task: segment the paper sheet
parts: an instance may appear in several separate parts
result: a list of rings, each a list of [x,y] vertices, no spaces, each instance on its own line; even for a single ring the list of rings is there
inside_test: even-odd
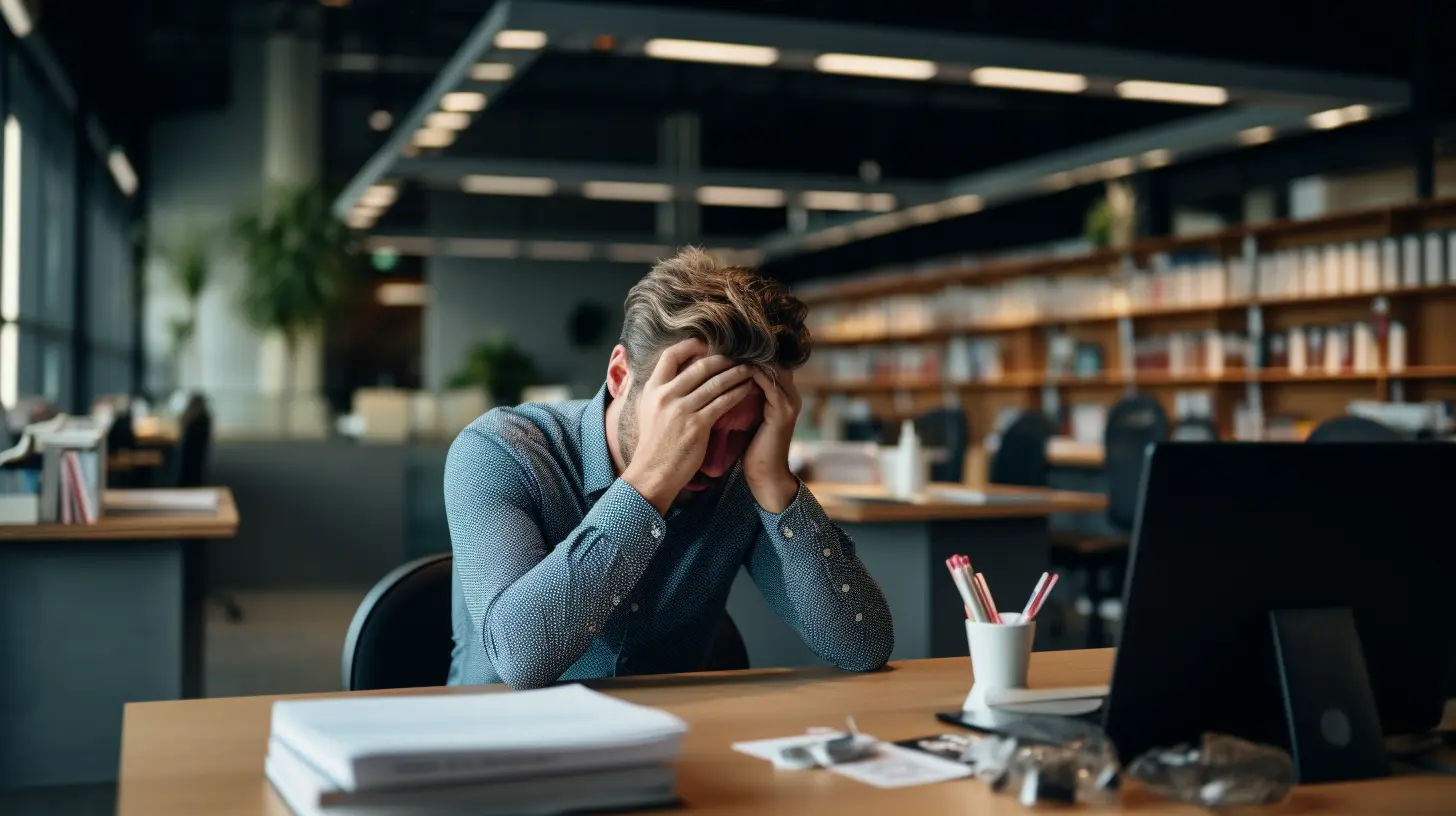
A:
[[[880,788],[896,788],[928,784],[969,777],[973,770],[967,765],[889,743],[879,743],[877,756],[855,762],[836,765],[826,768],[831,772]],[[731,746],[734,750],[771,762],[782,749],[824,735],[806,734],[789,737],[736,743]]]

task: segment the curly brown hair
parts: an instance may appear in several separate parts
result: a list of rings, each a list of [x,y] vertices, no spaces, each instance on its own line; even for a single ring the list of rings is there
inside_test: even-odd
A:
[[[620,343],[625,347],[635,389],[647,381],[662,351],[685,338],[701,338],[713,353],[725,355],[739,362],[756,364],[771,372],[775,364],[793,370],[808,361],[813,343],[804,322],[809,308],[777,281],[747,267],[722,265],[705,250],[689,247],[666,259],[659,260],[645,277],[631,288],[626,298]]]

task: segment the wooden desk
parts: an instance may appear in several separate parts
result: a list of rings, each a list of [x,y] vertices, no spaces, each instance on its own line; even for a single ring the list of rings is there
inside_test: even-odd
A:
[[[156,448],[145,448],[141,449],[110,451],[107,457],[107,465],[108,471],[127,471],[137,469],[162,467],[165,463],[165,454],[163,450]]]
[[[931,485],[924,504],[866,503],[845,500],[841,496],[887,496],[880,486],[810,482],[809,487],[831,518],[854,540],[857,553],[884,592],[894,617],[895,643],[892,659],[903,660],[964,655],[967,651],[960,600],[943,564],[953,553],[967,553],[978,570],[985,573],[993,594],[1004,603],[1021,604],[1050,562],[1051,542],[1048,520],[1053,514],[1102,512],[1106,505],[1104,496],[1029,488],[994,486],[982,489],[994,494],[1018,493],[1033,500],[984,504],[934,499],[935,494],[950,490],[970,490],[964,485]],[[746,574],[739,574],[729,598],[728,609],[744,638],[752,665],[768,667],[816,665],[822,663],[773,612]],[[1049,634],[1043,626],[1037,635],[1042,649],[1049,646]]]
[[[851,713],[861,729],[882,739],[895,740],[939,733],[947,728],[933,718],[934,711],[958,708],[973,678],[966,658],[903,662],[884,672],[856,675],[825,668],[657,676],[593,682],[593,686],[622,698],[668,710],[691,724],[678,769],[677,789],[686,810],[753,813],[864,813],[985,814],[1026,813],[1012,796],[992,794],[987,784],[969,779],[897,790],[881,790],[822,771],[775,771],[770,763],[731,751],[732,742],[796,734],[816,725],[837,726]],[[271,706],[279,696],[128,704],[125,709],[117,813],[121,816],[191,816],[195,814],[227,814],[231,816],[285,816],[289,813],[263,777]],[[1456,778],[1421,775],[1361,783],[1332,784],[1299,788],[1283,806],[1248,810],[1260,814],[1330,813],[1381,814],[1450,812],[1456,800]],[[1109,682],[1112,650],[1034,653],[1030,678],[1033,687],[1076,686]],[[1207,814],[1206,810],[1167,803],[1141,790],[1128,790],[1123,806],[1143,814]],[[447,690],[456,693],[503,691],[500,686]],[[1077,808],[1076,814],[1121,813],[1118,809]]]
[[[200,694],[203,623],[202,539],[231,538],[239,523],[237,507],[227,488],[208,488],[218,494],[216,511],[197,513],[157,512],[122,514],[115,505],[148,491],[109,491],[104,499],[111,508],[95,525],[0,525],[0,751],[0,788],[110,780],[116,778],[121,706],[130,701],[183,698]]]

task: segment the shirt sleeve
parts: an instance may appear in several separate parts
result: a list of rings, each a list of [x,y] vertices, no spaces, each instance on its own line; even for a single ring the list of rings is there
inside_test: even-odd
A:
[[[666,531],[664,518],[629,484],[619,479],[602,495],[577,527],[559,542],[546,540],[538,520],[540,503],[534,483],[515,456],[531,453],[509,450],[490,433],[472,426],[466,429],[452,446],[446,464],[445,501],[455,563],[471,624],[502,680],[516,688],[540,687],[554,682],[583,655],[620,600],[629,594],[643,574]]]
[[[832,521],[801,481],[795,498],[782,513],[775,514],[759,509],[764,528],[748,555],[746,568],[760,591],[781,619],[788,623],[818,656],[846,670],[867,671],[882,668],[889,659],[894,639],[891,615],[883,593],[857,556],[852,540]]]

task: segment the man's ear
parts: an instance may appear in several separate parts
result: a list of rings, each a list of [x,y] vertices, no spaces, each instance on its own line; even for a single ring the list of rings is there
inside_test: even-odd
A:
[[[619,343],[613,349],[610,356],[607,377],[607,386],[609,394],[615,399],[622,397],[627,393],[631,385],[631,375],[625,347]]]

